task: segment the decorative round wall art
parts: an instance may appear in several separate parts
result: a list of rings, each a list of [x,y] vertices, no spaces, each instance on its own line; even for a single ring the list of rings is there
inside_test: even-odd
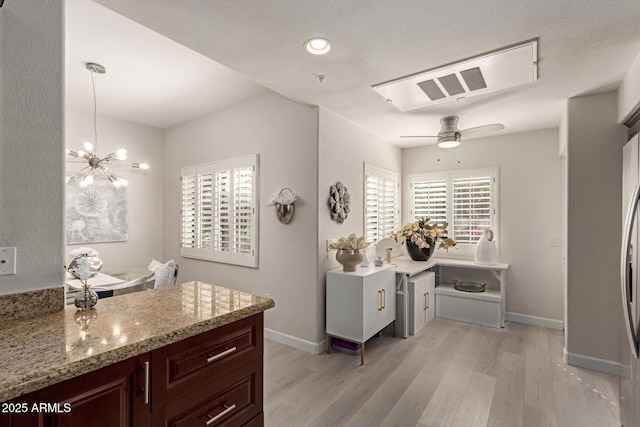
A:
[[[328,202],[331,212],[331,218],[341,224],[345,221],[350,211],[350,195],[341,181],[338,182],[330,187],[330,197]]]

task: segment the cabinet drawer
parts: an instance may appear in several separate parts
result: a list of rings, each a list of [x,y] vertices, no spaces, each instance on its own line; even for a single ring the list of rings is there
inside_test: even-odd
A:
[[[218,378],[246,363],[257,358],[261,358],[263,351],[263,315],[260,313],[253,316],[156,350],[151,352],[152,380],[152,410],[159,407],[211,382],[215,382]]]
[[[176,401],[173,401],[164,407],[152,413],[152,425],[170,427],[186,427],[241,426],[253,420],[260,420],[259,415],[263,411],[262,398],[263,382],[262,359],[256,359],[218,379],[218,381],[211,383]]]

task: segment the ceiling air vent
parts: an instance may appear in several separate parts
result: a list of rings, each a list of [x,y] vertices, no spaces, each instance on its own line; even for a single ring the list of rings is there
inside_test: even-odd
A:
[[[401,111],[407,111],[443,102],[492,92],[536,81],[537,77],[537,39],[519,45],[506,48],[459,62],[373,86],[374,90],[394,105]]]

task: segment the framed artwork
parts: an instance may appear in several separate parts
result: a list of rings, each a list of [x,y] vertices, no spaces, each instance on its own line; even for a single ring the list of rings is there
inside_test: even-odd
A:
[[[66,244],[81,244],[103,242],[128,241],[128,214],[126,188],[115,189],[106,177],[94,177],[94,183],[85,189],[80,188],[77,182],[66,183]]]

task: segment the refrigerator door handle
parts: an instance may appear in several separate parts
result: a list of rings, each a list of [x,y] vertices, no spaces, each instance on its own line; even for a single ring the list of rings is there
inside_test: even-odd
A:
[[[629,285],[628,265],[631,261],[629,257],[632,233],[640,199],[640,186],[635,185],[627,213],[623,229],[621,257],[621,291],[625,323],[627,334],[633,355],[637,360],[639,357],[639,342],[636,327],[633,323],[631,300],[631,294],[632,290]]]

